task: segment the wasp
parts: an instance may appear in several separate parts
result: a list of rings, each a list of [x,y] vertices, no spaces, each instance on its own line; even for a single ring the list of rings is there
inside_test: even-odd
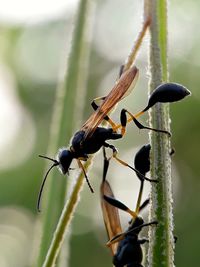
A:
[[[93,189],[89,181],[83,165],[81,161],[87,161],[89,155],[93,154],[100,150],[101,147],[110,148],[113,152],[112,157],[118,161],[119,163],[132,169],[137,172],[139,172],[117,156],[117,149],[106,141],[120,139],[124,136],[126,129],[127,122],[133,121],[139,129],[147,129],[168,134],[170,136],[168,131],[151,128],[143,125],[136,119],[140,116],[156,103],[159,102],[159,94],[155,93],[154,92],[153,97],[150,96],[148,104],[146,108],[134,115],[125,109],[121,110],[119,126],[110,119],[109,114],[118,102],[130,94],[134,87],[138,78],[139,72],[136,66],[132,66],[131,68],[122,73],[119,79],[111,90],[107,96],[94,99],[91,104],[94,110],[93,114],[89,118],[83,125],[80,130],[75,133],[71,140],[71,144],[69,148],[70,149],[64,148],[59,149],[56,160],[46,156],[38,155],[41,157],[49,160],[53,162],[53,164],[46,173],[39,191],[37,207],[40,211],[40,201],[44,185],[47,177],[52,168],[57,166],[63,175],[68,173],[73,159],[76,159],[78,165],[82,170],[92,193]],[[99,125],[104,121],[105,121],[111,126],[107,128]],[[167,102],[165,96],[163,99],[163,93],[161,89],[161,97],[160,102]],[[97,101],[101,101],[101,105],[97,105]],[[143,179],[151,180],[143,176]],[[127,113],[129,116],[127,119]]]
[[[127,266],[132,267],[142,267],[143,254],[141,245],[149,241],[145,238],[139,238],[139,234],[143,228],[152,225],[157,225],[157,221],[153,221],[146,224],[143,219],[139,214],[149,203],[149,198],[141,204],[141,200],[143,185],[143,179],[141,179],[140,191],[139,193],[135,211],[133,211],[124,204],[115,198],[110,185],[106,179],[106,175],[108,170],[109,163],[104,150],[104,161],[103,178],[101,186],[101,202],[104,220],[108,236],[110,240],[106,243],[111,249],[113,256],[113,262],[114,266],[119,267]],[[150,166],[149,154],[150,150],[150,145],[145,145],[138,151],[135,157],[135,168],[140,171],[140,173],[145,175],[149,170]],[[124,232],[122,232],[119,216],[118,209],[125,211],[131,215],[131,219],[129,223],[128,229]],[[138,177],[141,174],[137,173]]]

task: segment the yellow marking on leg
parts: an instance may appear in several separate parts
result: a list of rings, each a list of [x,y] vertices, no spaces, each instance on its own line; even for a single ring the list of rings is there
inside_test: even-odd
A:
[[[144,111],[141,111],[133,115],[129,112],[127,110],[127,114],[128,113],[130,117],[127,119],[127,123],[128,123],[132,121],[133,121],[134,118],[138,118],[139,117],[143,114],[144,114]],[[116,131],[120,128],[122,128],[122,126],[123,125],[119,124],[117,125],[112,129],[115,131]]]
[[[111,126],[113,130],[114,132],[117,125],[115,124],[117,123],[115,123],[109,118],[110,119],[106,120]]]
[[[143,191],[144,184],[144,180],[141,180],[140,188],[137,202],[136,207],[136,211],[135,211],[137,215],[139,213],[139,209],[140,209],[141,202]]]
[[[123,126],[122,125],[121,132],[121,134],[123,137],[126,132],[126,128]]]
[[[113,154],[113,157],[120,163],[125,166],[129,167],[129,165],[125,162],[117,157],[116,154]]]
[[[127,211],[133,218],[137,218],[137,213],[129,209]]]

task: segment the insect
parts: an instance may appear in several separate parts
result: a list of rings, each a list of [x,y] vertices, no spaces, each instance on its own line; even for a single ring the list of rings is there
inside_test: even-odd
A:
[[[133,121],[139,129],[147,129],[168,134],[170,135],[169,131],[155,129],[142,125],[136,118],[140,116],[157,102],[159,102],[159,94],[154,93],[152,98],[150,95],[148,106],[146,108],[134,115],[125,109],[122,109],[120,116],[121,123],[118,125],[113,122],[108,115],[119,101],[120,101],[130,93],[135,86],[139,73],[138,69],[133,65],[131,68],[124,72],[111,90],[107,96],[99,98],[93,100],[92,105],[94,112],[85,123],[78,132],[75,133],[71,141],[71,145],[69,149],[63,148],[59,150],[56,159],[40,155],[39,156],[53,162],[53,164],[46,173],[39,191],[37,207],[40,211],[40,201],[44,185],[47,177],[52,168],[58,166],[59,169],[64,175],[68,173],[72,160],[76,159],[79,167],[81,168],[83,172],[91,192],[94,192],[90,184],[86,173],[83,166],[82,161],[87,161],[89,155],[97,152],[102,147],[110,148],[113,152],[113,157],[121,164],[130,168],[135,171],[134,168],[122,160],[117,155],[117,149],[106,141],[109,140],[114,140],[122,138],[124,136],[127,122]],[[111,126],[107,128],[99,126],[104,119]],[[103,102],[98,106],[96,102],[100,100]],[[184,92],[184,87],[179,85]],[[149,179],[143,176],[143,179],[149,180]],[[167,102],[165,97],[165,101],[161,98],[163,102]],[[128,113],[129,118],[126,117]],[[117,131],[120,130],[120,133]]]
[[[152,225],[156,225],[157,224],[156,220],[145,224],[142,217],[138,215],[149,203],[149,198],[141,205],[141,197],[143,185],[143,178],[141,181],[140,191],[138,197],[138,199],[135,211],[130,210],[128,207],[114,197],[111,187],[107,180],[106,181],[106,176],[109,164],[109,161],[106,156],[104,150],[104,163],[103,180],[101,186],[101,202],[104,220],[108,235],[110,240],[107,244],[111,249],[113,256],[113,262],[114,266],[119,267],[127,266],[132,267],[142,267],[142,263],[143,255],[141,245],[149,241],[144,238],[139,238],[139,234],[142,228]],[[141,173],[146,174],[149,170],[149,157],[150,145],[144,145],[138,152],[135,157],[135,167],[139,167]],[[128,229],[124,232],[122,232],[119,216],[118,209],[122,210],[130,214],[132,218],[131,219]],[[138,160],[143,160],[141,161],[138,166]]]

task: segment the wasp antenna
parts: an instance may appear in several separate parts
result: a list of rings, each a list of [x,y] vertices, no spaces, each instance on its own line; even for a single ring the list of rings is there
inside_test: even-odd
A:
[[[133,228],[130,230],[124,232],[123,234],[128,234],[140,229],[142,229],[144,227],[154,225],[158,225],[158,222],[157,221],[153,221],[151,222],[142,224],[138,226]]]
[[[109,246],[107,247],[111,246],[111,245],[116,243],[117,242],[122,241],[120,240],[124,239],[126,232],[125,232],[118,234],[115,236],[110,240],[106,243],[106,246]]]
[[[41,155],[37,155],[42,158],[47,159],[57,164],[58,165],[59,164],[58,161],[49,157]]]
[[[45,183],[48,175],[52,168],[60,164],[56,161],[48,170],[42,182],[38,196],[37,204],[37,208],[38,212],[42,211],[40,210],[40,206],[41,198],[44,186]]]

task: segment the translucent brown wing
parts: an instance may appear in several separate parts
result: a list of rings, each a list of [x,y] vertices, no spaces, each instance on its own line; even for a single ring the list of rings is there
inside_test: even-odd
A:
[[[116,104],[130,93],[136,84],[139,73],[139,70],[134,66],[133,66],[123,74],[122,75],[110,92],[105,98],[102,103],[99,107],[89,118],[82,127],[83,128],[80,129],[85,131],[84,139],[85,137],[85,139],[89,137],[93,134],[95,130],[102,121],[105,116],[109,113]]]
[[[103,215],[104,221],[108,236],[109,240],[113,238],[115,236],[121,233],[122,231],[119,215],[118,210],[117,208],[111,205],[106,201],[105,201],[103,196],[105,195],[114,198],[114,195],[111,188],[109,183],[105,180],[104,180],[101,185],[100,191],[101,195],[101,204]],[[115,243],[110,246],[113,255],[115,255],[117,250],[118,244],[118,242]]]

